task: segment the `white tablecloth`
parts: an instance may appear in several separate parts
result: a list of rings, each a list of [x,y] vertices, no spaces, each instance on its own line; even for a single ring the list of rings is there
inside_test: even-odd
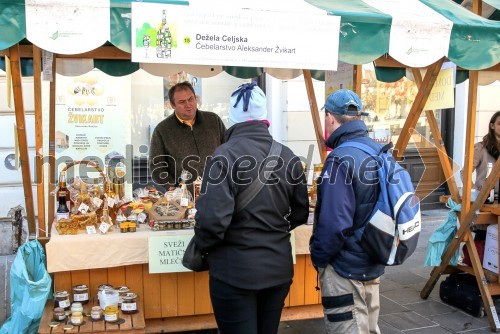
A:
[[[193,229],[169,231],[152,231],[147,227],[143,225],[134,233],[121,233],[116,229],[106,235],[98,234],[87,234],[83,232],[76,235],[60,235],[53,224],[50,241],[46,244],[47,264],[47,268],[50,273],[57,272],[90,269],[114,267],[146,263],[149,263],[148,244],[148,238],[151,236],[193,234]],[[312,225],[304,225],[299,227],[295,231],[295,246],[296,254],[309,254],[309,240],[312,229]]]

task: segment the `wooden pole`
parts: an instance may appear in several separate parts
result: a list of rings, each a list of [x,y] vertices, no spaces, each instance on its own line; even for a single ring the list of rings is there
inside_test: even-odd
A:
[[[9,48],[12,77],[12,83],[14,94],[15,114],[16,118],[17,132],[20,154],[22,176],[28,224],[29,234],[36,232],[36,223],[34,209],[30,168],[25,120],[25,113],[23,101],[22,80],[19,51],[19,45],[17,44]]]
[[[361,92],[362,74],[362,65],[353,65],[353,91],[360,96],[361,96]]]
[[[53,55],[52,72],[52,80],[50,83],[50,91],[49,114],[49,185],[49,194],[53,193],[55,188],[56,178],[55,170],[56,166],[55,161],[55,111],[56,89],[56,54]],[[55,200],[55,196],[50,195],[48,202],[48,229],[50,234],[51,227],[54,220]]]
[[[40,50],[37,46],[33,45],[33,59],[34,81],[34,96],[35,126],[36,148],[36,173],[37,187],[38,225],[39,231],[38,235],[46,237],[48,234],[45,216],[45,188],[43,164],[43,122],[42,118],[41,75],[41,54]]]
[[[434,139],[434,143],[436,147],[441,166],[442,166],[445,177],[453,200],[457,203],[461,202],[453,171],[453,167],[450,162],[450,160],[443,142],[441,134],[433,110],[426,110],[426,116],[430,126]],[[422,83],[422,78],[419,69],[415,68],[412,68],[412,72],[417,86],[420,90]]]
[[[478,75],[478,71],[469,71],[468,101],[467,108],[467,113],[466,134],[465,149],[463,173],[462,202],[461,218],[463,219],[468,213],[470,209],[471,188],[472,182],[473,154],[474,156],[474,142],[476,123],[477,101]]]
[[[443,57],[429,67],[423,80],[421,86],[413,103],[410,111],[394,149],[394,155],[397,160],[401,160],[412,133],[417,123],[421,113],[427,101],[428,97],[435,82],[438,74],[444,61]]]
[[[324,142],[323,130],[321,124],[317,103],[314,92],[314,88],[312,82],[312,78],[310,70],[303,70],[304,78],[309,101],[310,109],[312,117],[315,133],[321,159],[322,162],[324,162],[326,158],[326,148]]]

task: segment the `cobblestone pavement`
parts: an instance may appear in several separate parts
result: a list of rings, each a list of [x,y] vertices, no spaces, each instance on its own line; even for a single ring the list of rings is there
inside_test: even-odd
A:
[[[382,277],[380,289],[381,299],[381,312],[379,322],[379,326],[383,334],[415,334],[468,333],[472,334],[485,333],[491,333],[487,318],[476,318],[442,302],[439,297],[439,281],[426,301],[420,298],[420,292],[428,279],[432,268],[423,266],[428,240],[435,228],[444,221],[447,211],[443,210],[423,211],[423,227],[417,250],[407,262],[401,266],[391,267],[386,268],[386,274]],[[10,301],[9,272],[15,255],[0,256],[0,323],[1,325],[10,314]],[[324,333],[323,319],[315,319],[285,322],[280,324],[279,334],[315,334]]]

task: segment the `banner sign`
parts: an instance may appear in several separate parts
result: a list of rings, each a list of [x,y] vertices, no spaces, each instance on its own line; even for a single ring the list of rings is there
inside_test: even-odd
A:
[[[432,89],[427,100],[424,110],[432,110],[441,109],[454,108],[454,88],[455,84],[454,79],[454,68],[448,68],[446,69],[442,69],[439,73]]]
[[[191,234],[186,235],[172,234],[174,235],[169,235],[150,237],[148,239],[149,247],[149,273],[163,273],[186,272],[191,271],[182,265],[182,260],[185,250],[191,239],[195,235]]]
[[[308,69],[327,70],[335,70],[337,66],[340,22],[340,17],[319,13],[303,13],[268,11],[252,9],[214,9],[192,6],[182,6],[137,2],[132,2],[132,62],[155,63],[213,65]]]
[[[120,158],[126,158],[125,163],[129,164],[126,149],[131,142],[131,82],[130,76],[117,78],[108,75],[96,69],[80,76],[74,77],[67,77],[57,74],[55,151],[59,170],[63,167],[63,163],[74,161],[87,160],[95,162],[104,170],[104,166],[108,164],[111,159]],[[126,191],[131,185],[126,185]],[[89,171],[95,172],[95,168]]]

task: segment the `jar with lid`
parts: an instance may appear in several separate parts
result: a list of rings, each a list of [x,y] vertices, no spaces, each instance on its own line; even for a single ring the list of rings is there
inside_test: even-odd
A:
[[[107,289],[102,290],[99,294],[99,306],[103,309],[104,309],[108,306],[114,306],[118,307],[119,299],[119,294],[117,290],[107,288],[109,289]]]
[[[101,320],[103,316],[103,312],[104,313],[101,307],[99,306],[93,306],[91,310],[91,314],[90,316],[92,320]]]
[[[73,302],[75,303],[72,303],[71,307],[71,311],[72,313],[77,312],[81,312],[81,313],[83,312],[83,308],[82,303],[78,302]]]
[[[64,309],[65,311],[70,309],[71,303],[70,304],[69,293],[66,291],[56,291],[54,294],[55,303],[55,307],[59,307]]]
[[[101,284],[103,285],[99,285],[98,290],[98,297],[100,293],[100,292],[106,289],[113,289],[113,286],[108,284]]]
[[[131,290],[126,286],[121,286],[116,289],[118,291],[119,295],[119,299],[118,306],[120,306],[123,300],[123,296],[129,292]]]
[[[121,304],[121,311],[125,314],[132,314],[137,313],[137,305],[136,300],[137,296],[135,293],[129,292],[122,296],[123,300]]]
[[[88,292],[89,290],[87,285],[81,284],[83,285],[77,285],[73,287],[73,299],[75,302],[79,302],[83,305],[86,305],[89,301],[89,294]]]
[[[104,313],[104,317],[105,321],[110,322],[117,322],[118,320],[118,307],[113,305],[109,305],[111,306],[106,306]]]
[[[70,322],[71,320],[71,324],[79,326],[80,325],[83,323],[83,316],[82,312],[73,312],[71,315]]]
[[[66,318],[66,314],[64,308],[60,307],[55,307],[53,311],[53,319],[56,321],[64,321]]]

